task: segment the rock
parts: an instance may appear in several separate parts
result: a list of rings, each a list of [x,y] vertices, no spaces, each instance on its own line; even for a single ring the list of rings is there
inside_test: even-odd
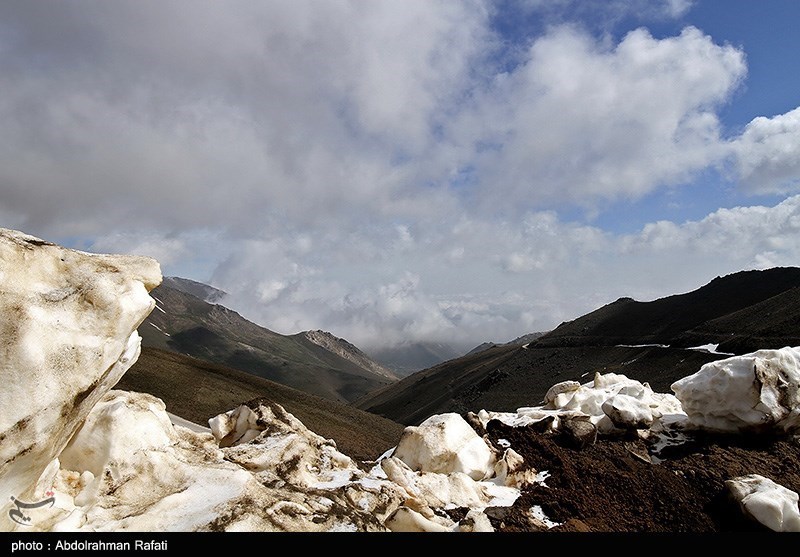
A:
[[[37,480],[64,448],[97,402],[110,390],[139,356],[140,338],[136,330],[156,304],[148,293],[162,281],[159,264],[153,259],[142,257],[92,254],[67,249],[13,230],[0,229],[0,311],[3,316],[0,326],[3,345],[0,351],[0,379],[3,385],[0,396],[0,493],[4,494],[0,510],[0,528],[7,530],[17,527],[8,514],[12,506],[9,495],[25,502],[41,497],[35,490]]]
[[[587,416],[578,416],[580,417],[563,418],[560,423],[560,430],[568,445],[578,449],[582,449],[595,443],[597,438],[597,429]]]

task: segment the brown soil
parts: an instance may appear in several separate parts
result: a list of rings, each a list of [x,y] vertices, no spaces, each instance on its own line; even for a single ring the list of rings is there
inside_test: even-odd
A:
[[[736,436],[702,436],[672,450],[672,454],[653,458],[652,445],[634,435],[616,438],[601,438],[593,445],[580,449],[573,448],[565,438],[557,434],[540,433],[530,428],[513,428],[493,420],[488,426],[488,436],[495,443],[504,438],[525,460],[527,466],[550,473],[545,486],[537,485],[525,491],[512,507],[488,509],[493,526],[500,532],[527,532],[541,530],[530,522],[528,510],[535,505],[540,506],[550,520],[561,523],[548,532],[609,532],[664,533],[767,532],[765,527],[745,517],[736,503],[729,498],[724,481],[738,476],[757,473],[795,491],[800,491],[800,441],[797,437],[763,438]]]

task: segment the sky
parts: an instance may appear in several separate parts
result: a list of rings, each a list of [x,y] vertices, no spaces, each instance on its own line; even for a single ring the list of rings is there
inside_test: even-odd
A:
[[[269,0],[116,0],[11,0],[0,6],[0,225],[87,252],[146,254],[159,260],[164,275],[196,279],[227,291],[226,305],[259,324],[284,335],[319,328],[368,349],[418,340],[472,344],[507,341],[530,332],[547,330],[625,295],[643,301],[696,289],[716,277],[743,270],[800,265],[800,3],[793,0]]]

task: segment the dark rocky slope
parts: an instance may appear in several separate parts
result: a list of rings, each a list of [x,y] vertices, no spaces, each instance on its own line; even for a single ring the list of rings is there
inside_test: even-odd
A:
[[[512,411],[519,407],[537,405],[551,385],[564,380],[589,381],[595,372],[616,372],[649,384],[656,391],[669,393],[672,382],[696,371],[703,363],[728,356],[690,348],[710,344],[719,344],[717,351],[741,354],[758,349],[800,345],[800,268],[776,268],[763,271],[747,271],[715,279],[695,291],[648,302],[638,302],[628,298],[621,299],[562,325],[527,344],[527,348],[510,345],[497,346],[425,369],[398,382],[367,394],[354,402],[357,407],[405,424],[415,425],[432,413],[476,411],[483,408],[498,411]]]
[[[158,305],[139,328],[143,346],[176,352],[244,371],[333,401],[346,402],[351,401],[377,388],[391,383],[392,379],[365,368],[311,341],[304,335],[282,335],[251,322],[236,312],[217,304],[213,304],[164,283],[151,292]]]

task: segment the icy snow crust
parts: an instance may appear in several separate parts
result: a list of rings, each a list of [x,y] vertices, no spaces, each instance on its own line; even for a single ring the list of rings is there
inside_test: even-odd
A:
[[[567,430],[582,442],[593,442],[596,436],[636,430],[643,436],[661,437],[664,444],[679,442],[681,431],[693,428],[725,431],[797,430],[800,349],[765,350],[708,364],[672,386],[676,395],[656,393],[647,385],[618,374],[595,374],[591,382],[565,381],[552,386],[539,406],[521,408],[514,412],[479,411],[464,418],[454,412],[432,416],[418,426],[406,428],[397,445],[365,469],[337,449],[335,443],[312,432],[278,404],[254,401],[208,420],[209,428],[179,425],[182,421],[167,413],[163,401],[146,394],[111,389],[138,357],[141,343],[136,329],[157,305],[148,293],[162,281],[158,262],[148,258],[90,254],[68,250],[15,231],[0,229],[0,304],[4,343],[0,371],[4,387],[0,392],[0,494],[4,494],[0,530],[13,531],[493,531],[485,508],[514,505],[524,487],[545,484],[549,471],[529,468],[507,440],[496,446],[478,433],[494,418],[516,427],[545,420],[549,428]],[[797,494],[756,475],[731,479],[727,485],[746,513],[775,531],[800,530]],[[557,526],[534,504],[528,512],[533,528],[548,529]],[[445,511],[455,508],[468,510],[459,521],[452,520]]]
[[[140,337],[135,331],[156,304],[147,293],[161,282],[160,266],[155,260],[142,257],[89,254],[64,248],[12,230],[0,229],[0,324],[3,346],[0,352],[0,410],[0,528],[13,527],[8,512],[13,506],[10,496],[22,501],[31,500],[36,481],[53,459],[57,457],[94,406],[137,359],[140,351]]]
[[[797,391],[800,386],[800,348],[786,347],[779,350],[760,350],[750,354],[733,357],[708,363],[702,366],[699,371],[672,384],[671,388],[679,399],[691,425],[697,428],[721,432],[736,432],[789,431],[796,430],[800,424],[800,398]]]

